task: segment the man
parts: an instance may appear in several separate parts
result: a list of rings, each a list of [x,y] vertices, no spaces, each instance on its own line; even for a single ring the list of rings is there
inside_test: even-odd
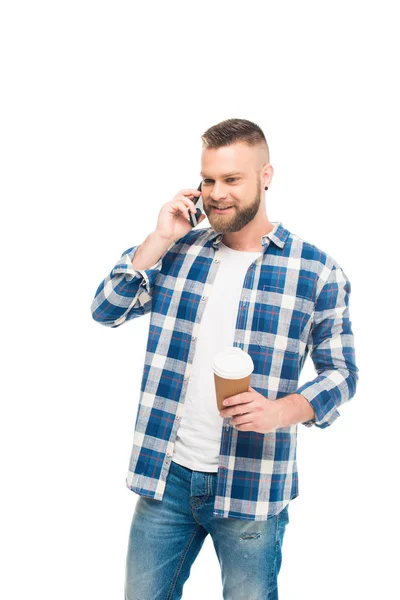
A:
[[[98,288],[91,307],[94,320],[112,328],[150,312],[151,318],[132,452],[126,483],[128,488],[139,495],[131,525],[126,565],[125,591],[127,600],[175,600],[181,598],[185,581],[207,535],[211,535],[220,564],[224,599],[237,600],[277,599],[283,535],[288,521],[288,503],[298,495],[296,452],[297,424],[327,428],[339,415],[337,408],[354,396],[358,377],[349,311],[350,282],[334,258],[284,228],[281,222],[271,223],[266,215],[265,192],[274,177],[265,136],[257,125],[244,119],[231,119],[213,126],[202,135],[202,190],[184,189],[161,208],[156,228],[141,245],[127,249]],[[227,399],[228,403],[220,415],[217,409],[212,366],[214,355],[230,346],[238,346],[251,355],[254,365],[249,391]],[[212,227],[192,230],[187,211],[197,211],[192,199],[202,194],[204,211]],[[309,352],[319,376],[299,387],[298,377]]]

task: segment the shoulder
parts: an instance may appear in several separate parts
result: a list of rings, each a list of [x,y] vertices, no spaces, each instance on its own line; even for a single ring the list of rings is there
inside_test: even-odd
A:
[[[216,233],[211,227],[206,228],[193,229],[184,236],[176,241],[175,245],[178,247],[185,246],[199,245],[204,246],[211,236]]]
[[[300,258],[300,267],[303,277],[310,277],[314,280],[316,297],[327,282],[344,280],[350,286],[348,278],[342,267],[336,259],[331,254],[297,234],[290,232],[287,240],[290,248],[289,255]]]
[[[301,258],[303,263],[308,263],[310,267],[316,268],[320,270],[324,268],[330,271],[333,269],[341,269],[341,267],[337,260],[329,253],[295,233],[289,232],[288,241],[291,247],[291,253],[296,254]]]

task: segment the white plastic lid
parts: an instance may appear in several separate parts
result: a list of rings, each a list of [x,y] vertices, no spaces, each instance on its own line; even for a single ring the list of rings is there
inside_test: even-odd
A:
[[[242,379],[254,371],[254,364],[250,355],[238,347],[230,347],[225,350],[215,355],[213,362],[213,371],[220,377],[228,379]]]

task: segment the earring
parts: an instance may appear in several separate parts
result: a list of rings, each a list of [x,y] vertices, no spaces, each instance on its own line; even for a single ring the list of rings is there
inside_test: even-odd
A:
[[[265,190],[268,190],[268,186],[265,186]]]

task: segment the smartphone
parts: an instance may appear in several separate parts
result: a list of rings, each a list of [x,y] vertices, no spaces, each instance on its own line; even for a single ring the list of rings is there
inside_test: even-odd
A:
[[[195,227],[198,223],[199,217],[200,219],[201,214],[203,214],[203,200],[201,195],[199,196],[194,196],[193,201],[196,206],[196,214],[192,213],[189,208],[188,210],[190,223],[191,223],[192,227]],[[201,181],[200,184],[196,190],[201,191],[202,183]]]

